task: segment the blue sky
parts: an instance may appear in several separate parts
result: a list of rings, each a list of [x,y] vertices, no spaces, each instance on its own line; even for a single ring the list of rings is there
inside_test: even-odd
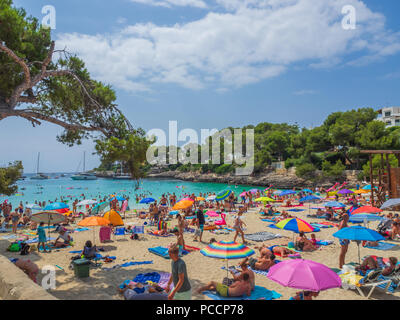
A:
[[[14,0],[15,5],[24,7],[28,13],[41,18],[43,5],[53,5],[56,10],[56,30],[52,31],[58,47],[64,47],[82,57],[94,78],[111,84],[117,93],[119,106],[134,125],[149,130],[155,128],[168,129],[168,120],[178,120],[178,129],[191,128],[197,130],[256,124],[263,121],[297,123],[301,126],[317,126],[332,112],[367,106],[377,108],[390,105],[400,105],[400,18],[400,2],[392,0],[279,0],[116,0],[112,1],[94,0],[77,1],[45,0]],[[81,146],[70,148],[57,142],[55,137],[62,129],[48,123],[34,129],[25,120],[9,118],[1,122],[0,131],[0,165],[16,159],[23,161],[26,173],[35,171],[37,152],[41,152],[41,170],[46,172],[75,171],[85,149],[90,155],[94,146],[89,140]],[[348,3],[356,8],[357,20],[356,30],[344,30],[340,27],[342,17],[341,8]],[[87,156],[87,168],[93,168],[99,164],[97,156]]]

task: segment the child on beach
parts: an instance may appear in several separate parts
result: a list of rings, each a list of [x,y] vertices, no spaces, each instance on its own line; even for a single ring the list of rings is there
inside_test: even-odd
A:
[[[184,233],[180,233],[178,229],[176,228],[171,232],[177,236],[177,242],[176,244],[179,249],[179,256],[180,256],[184,255],[182,253],[185,246],[183,234]]]

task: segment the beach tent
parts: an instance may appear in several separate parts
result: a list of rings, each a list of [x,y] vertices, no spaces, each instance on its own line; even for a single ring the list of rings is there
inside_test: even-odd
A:
[[[123,226],[124,224],[124,223],[120,215],[117,211],[113,210],[109,210],[111,211],[106,212],[103,217],[104,218],[110,221],[111,223],[114,227],[119,226]]]

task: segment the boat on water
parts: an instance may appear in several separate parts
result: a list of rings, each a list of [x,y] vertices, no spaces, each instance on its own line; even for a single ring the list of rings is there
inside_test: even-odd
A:
[[[120,164],[121,168],[120,169],[120,174],[114,174],[113,179],[118,180],[132,180],[132,178],[130,174],[127,174],[123,172],[123,170],[122,161]]]
[[[39,170],[40,155],[40,151],[38,154],[37,165],[36,175],[29,178],[32,180],[46,180],[50,178],[50,177],[44,174],[45,173],[40,173]]]
[[[76,180],[84,181],[85,180],[96,180],[98,179],[96,175],[92,173],[86,172],[85,173],[85,168],[86,152],[84,152],[83,167],[83,172],[76,174],[71,176],[71,179]]]

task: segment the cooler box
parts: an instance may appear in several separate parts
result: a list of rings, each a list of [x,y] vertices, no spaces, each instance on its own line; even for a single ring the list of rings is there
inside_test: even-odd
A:
[[[81,278],[89,277],[89,271],[90,261],[86,259],[78,259],[73,261],[74,267],[74,273],[76,277]]]

